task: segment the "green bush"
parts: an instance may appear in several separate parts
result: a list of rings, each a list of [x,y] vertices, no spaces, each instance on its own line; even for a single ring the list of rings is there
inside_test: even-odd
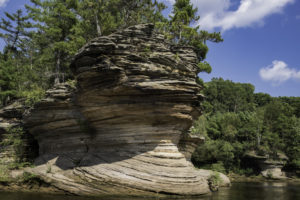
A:
[[[7,182],[11,181],[11,177],[9,175],[9,170],[7,165],[4,165],[0,164],[0,182]]]
[[[20,176],[19,182],[25,183],[29,183],[36,182],[36,181],[40,182],[40,180],[37,175],[33,174],[34,173],[24,172],[21,177]]]
[[[253,169],[251,168],[241,169],[243,168],[236,168],[232,171],[234,171],[234,173],[241,175],[251,176],[251,175],[255,174]]]
[[[212,172],[209,178],[208,179],[209,186],[212,191],[214,191],[218,190],[219,186],[222,184],[223,180],[221,178],[219,173],[217,172]]]
[[[7,165],[7,166],[9,170],[17,169],[21,169],[27,167],[33,167],[34,165],[32,163],[28,162],[14,162]]]
[[[217,172],[226,173],[226,170],[224,166],[223,162],[219,161],[219,162],[212,164],[211,165],[210,169]]]
[[[5,133],[1,143],[0,144],[5,147],[5,146],[9,146],[11,145],[13,147],[15,156],[15,159],[17,163],[21,163],[23,161],[24,151],[24,142],[23,137],[25,133],[22,127],[14,127],[12,128],[8,128],[6,131],[6,135]]]
[[[32,90],[23,91],[20,95],[20,96],[25,98],[25,105],[31,107],[35,104],[43,99],[45,95],[45,90],[41,89],[43,88],[36,87]]]

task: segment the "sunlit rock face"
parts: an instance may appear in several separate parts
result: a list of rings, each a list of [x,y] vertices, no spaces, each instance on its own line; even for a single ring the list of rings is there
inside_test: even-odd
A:
[[[103,37],[95,38],[83,47],[75,57],[71,68],[77,80],[77,85],[73,87],[68,84],[61,84],[48,91],[48,97],[37,105],[30,116],[26,120],[26,126],[39,142],[39,156],[36,161],[37,167],[30,170],[55,186],[71,193],[89,195],[150,195],[157,194],[198,195],[209,192],[207,180],[208,175],[196,170],[185,155],[179,151],[178,144],[192,124],[192,120],[200,115],[198,108],[200,97],[199,92],[201,88],[195,81],[198,73],[196,52],[190,47],[182,47],[174,46],[165,41],[163,36],[155,32],[152,24],[134,26],[119,32]],[[185,145],[192,140],[185,140]]]

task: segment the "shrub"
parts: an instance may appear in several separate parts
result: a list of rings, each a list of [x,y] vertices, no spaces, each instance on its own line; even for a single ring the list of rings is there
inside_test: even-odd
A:
[[[35,104],[43,99],[45,95],[45,91],[41,88],[37,87],[32,90],[23,91],[21,94],[21,97],[25,97],[26,101],[25,99],[25,105],[31,107]]]
[[[7,165],[4,165],[0,164],[0,182],[7,182],[11,181],[11,177],[9,175],[9,170]]]
[[[210,169],[217,172],[226,173],[226,170],[224,166],[223,162],[220,161],[211,165]]]
[[[221,185],[219,184],[222,184],[222,180],[219,173],[217,172],[212,172],[209,178],[208,179],[209,186],[212,191],[215,191],[219,189],[217,188]]]
[[[17,163],[18,163],[22,162],[25,151],[24,153],[24,149],[25,150],[24,146],[24,142],[23,137],[25,132],[24,132],[23,128],[19,127],[12,127],[14,128],[9,128],[6,130],[6,134],[2,135],[4,136],[2,141],[1,141],[0,145],[4,147],[6,146],[10,146],[11,145],[13,147],[15,159]]]

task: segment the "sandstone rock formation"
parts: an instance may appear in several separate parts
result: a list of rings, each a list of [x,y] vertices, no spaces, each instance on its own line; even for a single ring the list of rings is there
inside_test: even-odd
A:
[[[288,160],[288,158],[285,154],[281,153],[277,153],[277,154],[276,158],[270,158],[270,156],[266,154],[267,155],[257,155],[256,152],[252,151],[253,152],[249,152],[246,154],[246,158],[251,160],[251,161],[257,165],[260,170],[260,174],[266,178],[273,179],[285,179],[287,178],[286,174],[282,169]]]
[[[77,83],[75,88],[67,84],[61,84],[48,91],[47,98],[37,105],[30,116],[26,120],[26,126],[39,142],[39,156],[36,162],[37,167],[28,170],[38,175],[46,181],[59,188],[75,194],[94,195],[150,195],[157,194],[198,195],[210,192],[207,181],[209,173],[194,168],[188,158],[192,145],[187,143],[195,140],[184,136],[192,124],[192,120],[200,115],[199,104],[201,87],[195,82],[198,71],[197,63],[198,59],[192,47],[182,47],[174,46],[165,41],[163,36],[155,32],[152,24],[134,26],[111,35],[94,39],[84,46],[76,56],[70,67],[76,77]],[[177,146],[182,143],[181,152]]]

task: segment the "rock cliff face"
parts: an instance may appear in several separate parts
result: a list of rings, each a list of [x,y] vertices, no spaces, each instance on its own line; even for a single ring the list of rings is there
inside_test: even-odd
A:
[[[276,157],[275,158],[271,158],[268,154],[262,155],[258,155],[256,152],[252,151],[251,152],[247,152],[246,157],[247,159],[256,164],[260,171],[260,174],[264,177],[271,179],[285,179],[287,178],[286,174],[282,169],[287,162],[288,161],[288,157],[285,154],[281,153],[277,153]]]
[[[189,143],[195,139],[184,136],[192,124],[192,120],[200,115],[198,108],[200,86],[195,81],[198,73],[196,52],[190,47],[174,47],[164,40],[163,36],[154,32],[153,25],[147,24],[132,27],[105,37],[100,37],[91,41],[82,48],[70,66],[77,80],[76,88],[66,84],[58,85],[48,92],[47,98],[37,105],[30,116],[26,120],[26,126],[39,142],[39,156],[36,162],[37,167],[30,170],[57,187],[75,194],[94,195],[152,195],[156,193],[186,195],[197,195],[209,192],[207,180],[208,174],[200,170],[196,170],[186,157],[191,151]],[[183,154],[179,150],[178,143],[182,144]],[[185,152],[185,145],[189,148]],[[182,143],[179,138],[184,138]]]

